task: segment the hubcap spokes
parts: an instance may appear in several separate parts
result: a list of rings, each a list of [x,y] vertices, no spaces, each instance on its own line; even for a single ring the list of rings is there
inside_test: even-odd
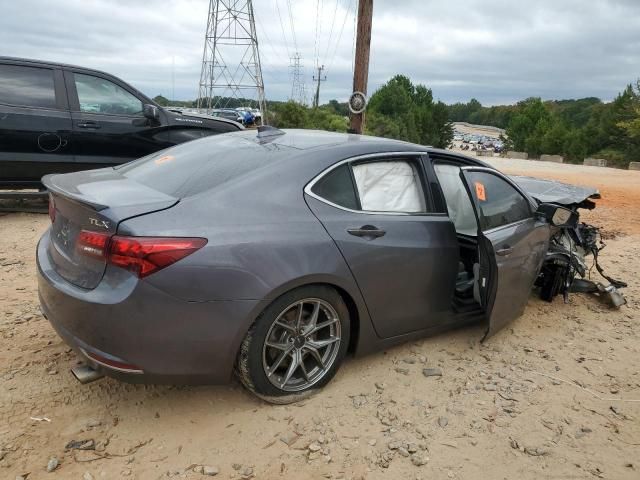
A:
[[[298,391],[306,389],[319,381],[332,366],[339,350],[341,338],[341,332],[338,314],[330,304],[322,299],[308,298],[292,304],[282,311],[270,328],[263,347],[263,367],[269,381],[283,391]]]

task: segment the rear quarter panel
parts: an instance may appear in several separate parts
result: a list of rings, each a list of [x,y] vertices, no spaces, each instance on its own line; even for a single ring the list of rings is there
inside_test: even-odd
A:
[[[305,203],[303,189],[309,179],[323,168],[314,162],[294,165],[277,165],[226,182],[213,189],[184,198],[175,206],[164,211],[129,219],[119,225],[118,233],[134,235],[200,237],[207,238],[208,244],[196,253],[145,279],[157,287],[189,301],[249,300],[272,299],[282,293],[283,286],[331,280],[350,292],[357,291],[353,278],[336,245]]]

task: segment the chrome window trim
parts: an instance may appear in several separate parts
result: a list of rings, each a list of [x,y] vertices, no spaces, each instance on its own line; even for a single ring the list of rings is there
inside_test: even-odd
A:
[[[304,193],[319,201],[338,209],[352,213],[371,215],[417,216],[445,216],[449,217],[446,213],[434,212],[400,212],[357,210],[351,209],[334,203],[314,193],[312,189],[315,184],[325,176],[335,169],[345,164],[364,160],[384,158],[403,157],[415,157],[419,159],[429,153],[426,151],[407,151],[405,152],[385,152],[360,155],[344,159],[332,165],[321,172],[312,179],[304,188]],[[426,192],[424,190],[424,186],[421,185],[422,189],[422,193],[425,198],[425,204],[427,204]],[[355,184],[353,188],[358,188]]]

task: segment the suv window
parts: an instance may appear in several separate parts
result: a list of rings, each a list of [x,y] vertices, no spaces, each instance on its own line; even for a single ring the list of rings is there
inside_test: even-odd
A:
[[[487,230],[517,222],[532,217],[532,212],[529,202],[516,188],[503,179],[491,173],[471,171],[466,173],[474,201],[477,206],[482,230]]]
[[[53,70],[46,68],[29,67],[16,65],[0,65],[0,103],[24,106],[51,108],[56,108],[56,99],[55,94]]]
[[[425,199],[418,167],[415,162],[401,159],[346,164],[335,168],[318,180],[313,186],[311,191],[318,196],[336,205],[355,210],[378,212],[421,213],[426,211]]]
[[[142,115],[142,102],[136,97],[124,89],[112,82],[103,78],[84,74],[74,73],[74,79],[80,106],[80,111],[90,113],[94,113],[124,115]]]

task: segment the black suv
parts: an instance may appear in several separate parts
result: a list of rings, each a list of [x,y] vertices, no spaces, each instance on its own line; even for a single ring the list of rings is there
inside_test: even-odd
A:
[[[81,170],[120,164],[173,145],[209,135],[239,130],[244,127],[237,122],[163,108],[137,90],[121,80],[104,72],[68,65],[16,58],[0,57],[0,187],[19,187],[40,186],[40,177],[49,173]]]

